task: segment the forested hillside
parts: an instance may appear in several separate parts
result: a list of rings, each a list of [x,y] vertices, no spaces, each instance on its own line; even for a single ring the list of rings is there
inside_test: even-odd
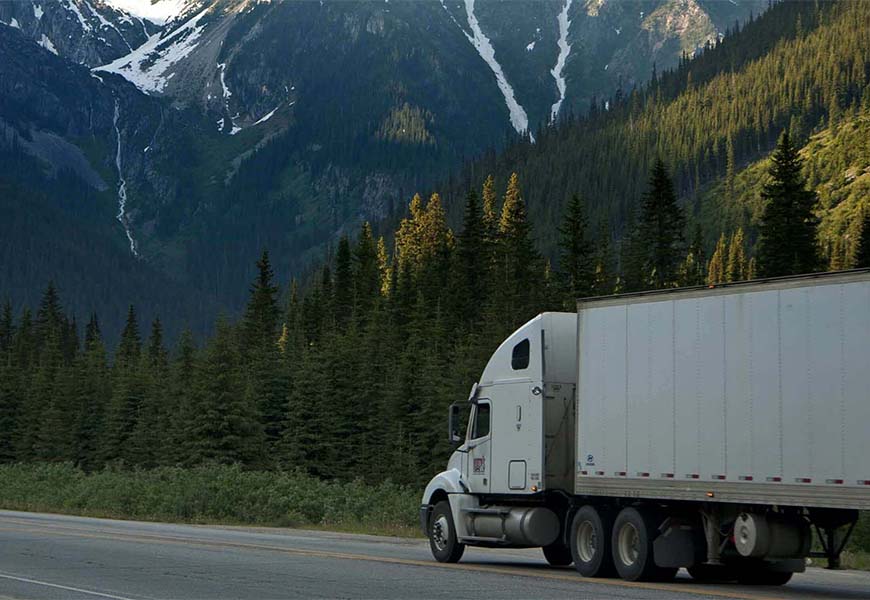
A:
[[[539,227],[539,240],[548,257],[555,254],[552,235],[567,197],[579,189],[585,194],[593,223],[601,223],[616,240],[632,228],[648,169],[661,156],[674,172],[676,188],[691,218],[702,222],[706,247],[709,251],[721,232],[747,223],[726,193],[709,197],[702,212],[701,191],[723,177],[732,180],[742,167],[767,155],[782,131],[788,128],[799,141],[826,127],[832,115],[835,122],[858,109],[867,93],[870,74],[870,2],[846,1],[842,2],[782,2],[692,60],[685,60],[676,70],[664,73],[648,86],[617,95],[592,106],[590,114],[540,134],[535,145],[521,144],[469,166],[450,200],[459,195],[466,181],[477,185],[490,173],[496,173],[496,181],[504,182],[512,171],[519,171],[527,184],[529,209]],[[450,204],[454,218],[458,218],[460,200]],[[845,150],[855,155],[859,150],[849,144]]]

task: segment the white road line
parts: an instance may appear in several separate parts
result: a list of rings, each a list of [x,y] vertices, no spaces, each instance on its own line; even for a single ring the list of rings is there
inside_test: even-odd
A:
[[[0,578],[8,579],[17,581],[69,591],[115,600],[133,600],[133,599],[125,597],[79,588],[46,582],[36,580],[17,576],[0,573]]]

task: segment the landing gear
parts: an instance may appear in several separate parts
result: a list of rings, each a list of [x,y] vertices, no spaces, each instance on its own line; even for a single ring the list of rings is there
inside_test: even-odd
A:
[[[611,548],[611,538],[613,521],[609,511],[586,504],[575,515],[571,525],[569,542],[575,568],[583,577],[612,577],[615,573]]]
[[[466,546],[458,541],[450,507],[448,500],[436,503],[432,513],[429,526],[429,535],[430,549],[433,555],[439,562],[448,563],[456,563],[461,559]]]

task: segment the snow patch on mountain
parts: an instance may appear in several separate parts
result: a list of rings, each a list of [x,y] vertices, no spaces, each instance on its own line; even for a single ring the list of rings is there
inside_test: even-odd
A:
[[[169,79],[175,74],[168,72],[172,67],[187,56],[195,49],[204,27],[198,24],[209,11],[208,6],[168,34],[160,33],[153,35],[141,46],[129,54],[96,69],[121,75],[146,93],[162,93]]]
[[[34,3],[33,8],[34,16],[37,21],[41,20],[42,17],[44,13],[44,11],[40,5]]]
[[[465,5],[468,23],[472,32],[471,36],[463,30],[468,40],[477,50],[482,59],[486,62],[494,74],[499,88],[503,95],[509,111],[511,124],[517,132],[523,134],[528,132],[528,117],[526,112],[516,99],[513,89],[507,80],[502,68],[496,59],[494,47],[489,39],[483,32],[474,11],[475,0],[465,0]],[[530,135],[533,142],[535,139]]]
[[[58,52],[55,46],[49,38],[43,33],[38,43],[44,48],[48,50],[58,56]]]
[[[254,123],[253,126],[259,125],[266,122],[271,119],[281,106],[280,103],[276,108]]]
[[[534,50],[536,43],[537,40],[533,40],[533,41],[528,44],[527,43],[526,50],[528,52],[530,52]]]
[[[156,2],[151,0],[105,0],[106,4],[137,17],[148,20],[161,25],[181,16],[185,11],[189,4],[189,0],[157,0]]]
[[[565,4],[558,17],[559,33],[559,38],[557,43],[559,50],[556,64],[550,72],[555,80],[559,94],[559,99],[551,106],[551,122],[555,121],[558,117],[562,103],[565,99],[567,86],[566,80],[564,74],[564,68],[571,50],[571,46],[567,40],[571,23],[568,14],[572,4],[572,0],[566,0]]]

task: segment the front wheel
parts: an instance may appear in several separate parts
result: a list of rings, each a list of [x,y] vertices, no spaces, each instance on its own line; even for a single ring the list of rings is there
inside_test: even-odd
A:
[[[429,525],[429,536],[430,550],[437,561],[444,563],[457,563],[461,558],[465,549],[465,545],[459,542],[457,537],[450,506],[448,501],[441,501],[436,504],[432,512]]]
[[[567,566],[571,564],[573,560],[571,550],[559,541],[555,542],[555,543],[542,547],[543,554],[548,563],[552,566]]]

